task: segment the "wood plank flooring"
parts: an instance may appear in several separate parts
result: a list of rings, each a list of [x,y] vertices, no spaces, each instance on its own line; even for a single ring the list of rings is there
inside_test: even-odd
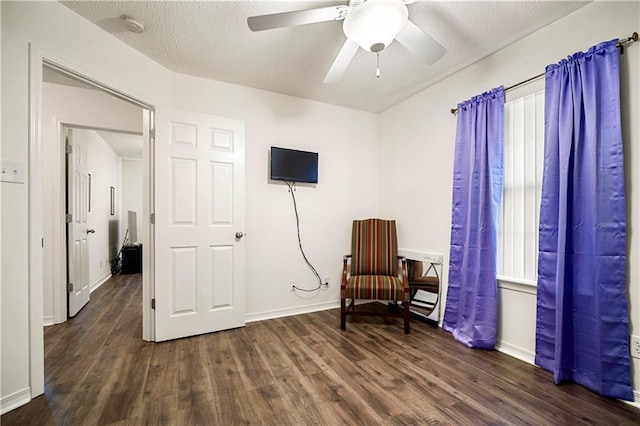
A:
[[[93,293],[91,301],[74,320],[45,329],[45,395],[0,417],[2,425],[64,424],[69,425],[115,424],[228,425],[255,424],[279,425],[406,424],[436,425],[523,424],[545,425],[562,424],[640,424],[640,410],[615,400],[603,398],[576,384],[554,385],[551,374],[501,353],[469,349],[455,342],[450,334],[413,321],[410,336],[403,333],[401,321],[367,317],[349,318],[346,333],[339,330],[339,310],[334,310],[253,323],[243,328],[156,344],[141,341],[141,275],[114,277]]]

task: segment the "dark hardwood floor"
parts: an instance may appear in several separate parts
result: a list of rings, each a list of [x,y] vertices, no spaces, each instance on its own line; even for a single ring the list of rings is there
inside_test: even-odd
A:
[[[456,343],[449,334],[414,321],[410,336],[403,333],[401,321],[367,317],[349,318],[346,333],[339,330],[339,310],[333,310],[248,324],[243,328],[156,344],[141,341],[141,284],[139,275],[116,276],[94,292],[90,302],[74,320],[45,329],[45,395],[0,417],[2,425],[63,424],[67,425],[120,424],[211,424],[228,425],[251,424],[293,425],[382,424],[470,424],[542,424],[640,424],[640,411],[619,401],[603,398],[575,384],[554,385],[549,373],[498,352],[472,350]]]

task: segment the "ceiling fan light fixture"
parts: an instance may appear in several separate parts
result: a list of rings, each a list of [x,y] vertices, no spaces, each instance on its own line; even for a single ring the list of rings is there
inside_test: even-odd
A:
[[[396,36],[406,25],[408,18],[408,10],[402,0],[369,0],[353,9],[343,22],[343,30],[348,39],[352,40],[365,50],[371,52],[378,52],[385,48],[393,41]]]

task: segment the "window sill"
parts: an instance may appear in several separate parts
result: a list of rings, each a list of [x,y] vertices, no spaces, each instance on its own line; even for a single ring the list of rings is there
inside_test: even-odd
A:
[[[498,284],[498,288],[530,294],[535,295],[537,294],[537,285],[536,281],[520,279],[511,277],[502,276],[498,275],[497,278]]]

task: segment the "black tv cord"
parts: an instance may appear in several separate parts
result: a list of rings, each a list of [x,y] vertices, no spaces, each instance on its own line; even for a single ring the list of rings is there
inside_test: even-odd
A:
[[[293,202],[295,215],[296,219],[297,232],[297,236],[300,250],[305,261],[309,268],[311,269],[318,281],[318,286],[313,289],[305,289],[298,287],[294,285],[291,287],[295,290],[298,290],[306,292],[311,292],[319,290],[323,285],[328,285],[323,283],[321,278],[316,270],[307,258],[302,246],[300,234],[300,230],[299,217],[297,209],[297,205],[295,195],[295,182],[284,181],[289,186],[289,191],[291,194]]]
[[[122,267],[121,256],[122,251],[128,240],[129,229],[127,228],[122,244],[118,252],[114,258],[110,262],[111,275],[119,275],[121,271]]]

